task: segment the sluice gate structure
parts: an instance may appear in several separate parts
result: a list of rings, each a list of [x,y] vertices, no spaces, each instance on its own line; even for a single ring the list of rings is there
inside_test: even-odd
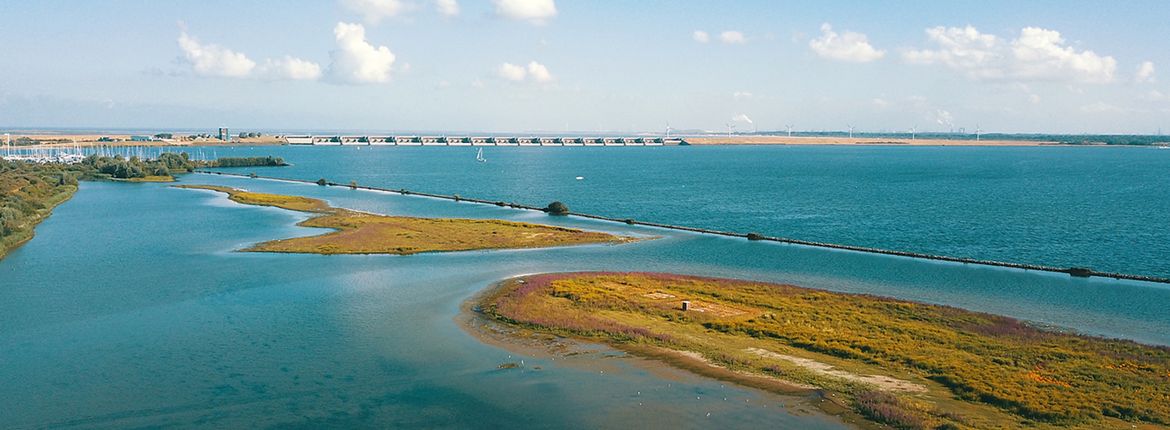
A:
[[[591,137],[569,136],[436,136],[414,135],[353,136],[341,135],[309,135],[293,136],[284,137],[289,144],[298,145],[331,146],[663,146],[684,144],[683,139],[668,137]]]

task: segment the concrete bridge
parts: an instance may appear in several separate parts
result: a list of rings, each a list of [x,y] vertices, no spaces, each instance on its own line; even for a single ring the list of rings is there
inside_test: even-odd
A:
[[[590,137],[568,136],[430,136],[408,135],[365,135],[361,136],[339,135],[306,135],[294,136],[290,135],[285,137],[288,143],[296,145],[345,146],[364,145],[387,146],[660,146],[681,144],[681,139],[658,137]]]

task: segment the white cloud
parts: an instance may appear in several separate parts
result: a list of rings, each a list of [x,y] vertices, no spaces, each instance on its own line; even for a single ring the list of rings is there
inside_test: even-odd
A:
[[[505,62],[497,68],[497,75],[503,79],[515,82],[523,82],[529,80],[538,83],[547,83],[555,80],[546,66],[535,61],[531,61],[527,66],[523,66]]]
[[[340,22],[335,27],[334,32],[338,48],[330,53],[332,61],[329,67],[329,74],[335,81],[358,84],[389,82],[391,75],[392,67],[396,59],[395,55],[385,46],[374,46],[365,39],[365,29],[363,25]]]
[[[492,0],[495,5],[495,11],[497,15],[510,19],[528,21],[535,24],[544,24],[548,20],[556,16],[557,12],[554,0]]]
[[[700,43],[708,43],[710,40],[710,36],[707,32],[699,30],[695,30],[692,35],[693,40]]]
[[[972,79],[987,80],[1004,79],[1066,81],[1089,83],[1103,83],[1113,81],[1116,68],[1116,60],[1108,56],[1101,56],[1089,50],[1079,51],[1067,45],[1058,31],[1029,27],[1022,29],[1019,36],[1009,42],[994,35],[982,33],[972,26],[961,28],[934,27],[926,30],[929,41],[935,45],[935,49],[907,50],[902,57],[908,62],[918,64],[939,64],[962,72]]]
[[[744,34],[739,31],[729,30],[721,33],[719,37],[721,42],[725,44],[742,44],[746,43],[746,38]]]
[[[1073,48],[1064,45],[1065,41],[1057,31],[1031,27],[1022,29],[1020,37],[1012,42],[1012,51],[1017,62],[1018,74],[1024,78],[1047,79],[1059,79],[1066,75],[1071,75],[1075,80],[1092,83],[1101,83],[1113,81],[1117,61],[1108,56],[1103,57],[1087,50],[1078,52]]]
[[[861,63],[875,61],[885,56],[885,51],[874,48],[869,42],[865,34],[847,31],[841,34],[835,33],[830,24],[826,23],[821,26],[821,37],[811,40],[808,45],[821,57],[834,60]]]
[[[544,83],[551,82],[553,78],[547,67],[532,60],[527,67],[527,71],[532,80],[539,83]]]
[[[275,60],[269,59],[262,65],[256,69],[258,76],[265,79],[270,79],[277,80],[281,79],[296,80],[318,80],[322,75],[322,68],[317,63],[289,56]]]
[[[524,67],[505,62],[498,67],[497,72],[498,76],[504,79],[517,82],[521,82],[526,79],[527,71]]]
[[[753,98],[753,93],[745,91],[737,91],[732,94],[732,98],[735,100],[744,100]]]
[[[456,0],[435,0],[435,7],[437,12],[444,16],[450,17],[458,15],[460,12],[460,8]]]
[[[348,9],[361,15],[366,22],[373,24],[380,22],[383,18],[393,17],[399,14],[405,10],[405,6],[401,0],[341,0],[341,4]]]
[[[745,114],[740,113],[734,116],[731,120],[734,122],[744,122],[750,124],[754,124],[754,122]]]
[[[903,58],[910,63],[923,64],[940,64],[963,71],[973,78],[1001,78],[1005,72],[996,66],[1003,60],[1004,54],[1001,41],[994,35],[980,33],[975,27],[968,26],[963,28],[934,27],[926,30],[928,39],[940,48],[936,50],[910,50],[903,53]]]
[[[1145,61],[1139,65],[1138,69],[1135,76],[1135,80],[1140,83],[1150,83],[1155,82],[1155,67],[1153,62],[1149,61]]]
[[[255,62],[243,54],[214,44],[202,44],[195,38],[190,36],[184,31],[179,36],[178,43],[184,55],[185,60],[191,64],[193,70],[197,75],[204,76],[231,77],[248,77],[256,66]]]

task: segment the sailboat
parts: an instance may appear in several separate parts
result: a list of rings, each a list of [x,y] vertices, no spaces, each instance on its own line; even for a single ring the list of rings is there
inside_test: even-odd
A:
[[[477,153],[476,160],[478,162],[484,162],[488,161],[483,157],[483,149],[479,148]]]

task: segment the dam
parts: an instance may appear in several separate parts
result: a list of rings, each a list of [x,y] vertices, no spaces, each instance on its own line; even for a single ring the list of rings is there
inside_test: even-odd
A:
[[[640,136],[634,137],[528,136],[437,136],[415,135],[386,135],[378,136],[370,135],[356,136],[334,135],[304,135],[296,136],[284,136],[288,143],[293,145],[352,146],[370,145],[375,146],[652,146],[679,145],[684,144],[681,138]]]

